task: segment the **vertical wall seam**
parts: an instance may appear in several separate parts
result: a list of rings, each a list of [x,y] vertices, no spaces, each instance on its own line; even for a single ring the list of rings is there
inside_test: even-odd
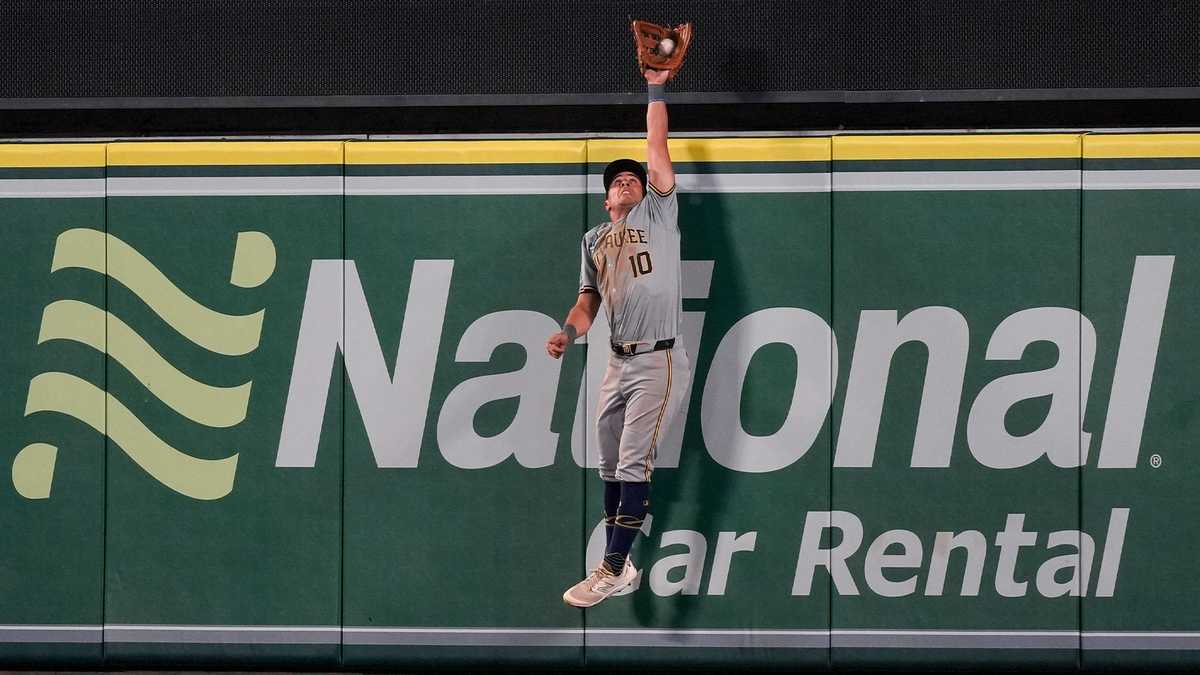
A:
[[[581,382],[583,393],[583,418],[581,422],[582,448],[583,462],[580,468],[581,497],[580,528],[581,537],[580,544],[581,558],[585,572],[587,567],[587,545],[590,534],[587,525],[587,480],[590,432],[590,426],[587,413],[590,407],[588,397],[588,364],[591,346],[591,341],[586,341],[583,346],[583,360]],[[584,149],[582,166],[583,190],[579,197],[581,210],[581,229],[579,235],[581,239],[588,230],[588,198],[587,185],[590,169],[590,140],[584,138]],[[587,668],[587,621],[588,611],[585,607],[581,613],[581,634],[580,663],[581,667]]]
[[[835,137],[829,137],[829,190],[828,195],[829,203],[829,315],[830,337],[828,348],[830,398],[829,409],[828,498],[828,512],[833,513],[833,475],[834,425],[836,387],[834,355],[834,345],[836,340],[835,299],[835,268],[834,245],[835,221],[834,204],[834,153],[833,148]],[[828,606],[827,641],[827,670],[833,670],[832,648],[833,598],[833,583],[831,579],[827,589]]]
[[[340,669],[345,667],[344,653],[345,607],[345,580],[346,484],[346,378],[345,356],[343,352],[343,363],[341,377],[340,425],[341,441],[340,454],[341,458],[340,495],[340,502],[339,591],[338,621],[341,628],[339,632],[338,661]],[[341,171],[342,175],[341,206],[341,249],[340,253],[342,274],[342,337],[342,344],[346,345],[345,276],[345,262],[347,258],[347,203],[345,190],[346,164],[346,141],[341,144]]]
[[[105,432],[102,438],[102,466],[101,487],[102,509],[101,538],[102,549],[101,572],[101,613],[100,617],[101,649],[101,664],[107,663],[107,645],[103,628],[107,623],[107,551],[108,529],[108,484],[107,480],[108,458],[108,406],[106,401],[104,409],[104,424]],[[108,221],[108,204],[107,185],[108,151],[110,144],[105,143],[104,148],[104,193],[102,210],[103,216],[103,232],[107,235],[109,230]],[[103,285],[103,300],[105,313],[109,311],[108,290],[109,280],[108,271],[108,237],[105,236],[105,259]],[[104,330],[105,336],[103,362],[104,392],[108,393],[108,322],[106,319]]]
[[[1084,153],[1083,148],[1086,132],[1079,135],[1079,173],[1078,232],[1079,236],[1078,257],[1078,310],[1077,314],[1079,347],[1077,351],[1079,360],[1077,374],[1079,385],[1077,392],[1078,400],[1079,432],[1076,437],[1079,463],[1077,470],[1077,493],[1079,542],[1077,548],[1082,563],[1083,511],[1083,474],[1085,466],[1082,443],[1082,433],[1086,412],[1082,403],[1084,394],[1082,372],[1083,353],[1082,346],[1082,326],[1084,318],[1084,222],[1085,194],[1083,188]],[[1081,585],[1077,606],[1077,623],[1078,643],[1076,668],[1083,670],[1083,646],[1082,642],[1083,622],[1083,606],[1086,596],[1082,586],[1084,574],[1077,574],[1076,583]]]

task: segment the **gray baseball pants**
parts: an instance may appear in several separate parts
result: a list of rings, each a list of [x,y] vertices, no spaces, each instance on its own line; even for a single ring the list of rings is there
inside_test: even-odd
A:
[[[601,478],[606,481],[647,482],[651,480],[657,446],[678,416],[691,379],[691,362],[681,344],[677,341],[672,348],[626,356],[610,352],[608,365],[600,388],[597,412],[599,470]]]

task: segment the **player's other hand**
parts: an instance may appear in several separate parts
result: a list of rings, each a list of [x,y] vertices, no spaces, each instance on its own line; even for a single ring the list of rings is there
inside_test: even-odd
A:
[[[657,85],[663,85],[667,82],[671,75],[670,71],[664,70],[645,69],[643,74],[648,84]]]
[[[569,343],[567,335],[562,332],[558,332],[550,337],[546,344],[547,353],[552,357],[556,359],[560,358],[565,351]]]

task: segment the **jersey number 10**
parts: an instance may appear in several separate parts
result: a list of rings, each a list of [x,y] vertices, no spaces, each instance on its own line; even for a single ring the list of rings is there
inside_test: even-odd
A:
[[[652,264],[649,252],[643,251],[634,256],[629,256],[628,258],[635,277],[652,272]]]

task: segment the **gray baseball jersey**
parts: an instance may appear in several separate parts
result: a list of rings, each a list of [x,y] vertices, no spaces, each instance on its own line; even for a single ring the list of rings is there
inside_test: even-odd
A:
[[[680,230],[678,224],[678,208],[675,189],[663,194],[650,185],[643,200],[620,221],[603,223],[585,233],[582,240],[580,292],[591,289],[599,292],[607,312],[613,340],[621,342],[652,342],[677,337],[682,314],[681,293]]]

